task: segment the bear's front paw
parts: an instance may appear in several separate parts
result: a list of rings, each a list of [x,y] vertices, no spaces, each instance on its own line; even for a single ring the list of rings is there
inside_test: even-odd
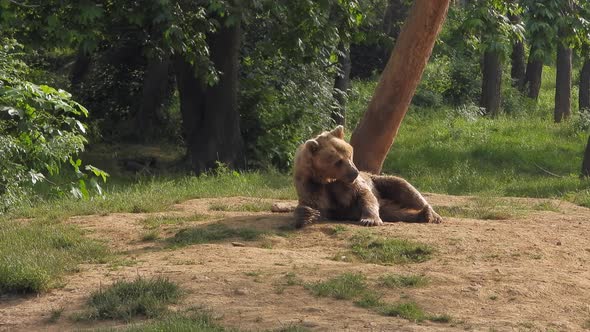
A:
[[[320,220],[321,216],[319,211],[307,206],[300,205],[295,208],[294,212],[295,222],[295,227],[300,228],[313,223]]]
[[[443,218],[437,213],[433,210],[431,206],[426,206],[423,210],[424,221],[428,223],[433,223],[438,224],[443,222]]]
[[[379,226],[383,225],[383,221],[379,218],[362,218],[360,221],[360,223],[364,226],[369,226],[367,227],[374,226]]]

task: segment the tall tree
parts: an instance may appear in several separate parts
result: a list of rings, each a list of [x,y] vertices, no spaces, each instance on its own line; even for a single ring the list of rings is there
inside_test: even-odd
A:
[[[524,89],[526,65],[525,60],[525,47],[523,39],[517,39],[512,43],[511,64],[511,77],[513,86],[517,87],[521,91]],[[512,13],[509,17],[512,24],[521,24],[522,20],[520,14]]]
[[[426,0],[416,0],[408,18],[403,27],[393,51],[371,100],[367,110],[352,135],[351,144],[355,150],[354,161],[359,169],[380,174],[383,162],[392,144],[411,101],[433,48],[437,36],[445,19],[449,4],[449,0],[434,1]]]
[[[579,111],[590,111],[590,54],[586,53],[588,54],[584,60],[582,68],[580,72],[579,85]]]
[[[346,119],[345,115],[346,113],[346,106],[347,98],[350,87],[350,74],[351,70],[350,47],[343,42],[340,42],[338,49],[338,66],[334,86],[334,96],[335,104],[332,110],[331,117],[335,124],[340,125],[345,125]]]
[[[554,121],[558,123],[565,119],[569,118],[571,114],[571,98],[572,76],[572,56],[573,50],[571,46],[576,38],[574,29],[572,25],[573,21],[570,17],[573,13],[573,0],[566,0],[561,4],[560,13],[560,17],[557,22],[558,28],[557,54],[556,59],[556,87],[555,96]]]

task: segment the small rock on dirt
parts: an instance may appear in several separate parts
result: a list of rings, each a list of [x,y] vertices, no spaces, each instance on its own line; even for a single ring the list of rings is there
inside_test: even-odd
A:
[[[237,288],[239,289],[235,289],[234,292],[237,295],[248,295],[249,293],[249,291],[247,289],[243,288]]]
[[[245,247],[246,245],[245,243],[237,242],[232,242],[231,244],[236,247]]]

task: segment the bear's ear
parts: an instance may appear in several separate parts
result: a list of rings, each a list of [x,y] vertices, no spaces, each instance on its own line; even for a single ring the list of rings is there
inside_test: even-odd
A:
[[[344,137],[344,127],[341,125],[340,125],[335,128],[335,129],[330,132],[330,134],[340,139],[343,139]]]
[[[306,141],[305,144],[306,149],[313,153],[315,153],[319,148],[319,143],[317,140],[313,139],[310,139]]]

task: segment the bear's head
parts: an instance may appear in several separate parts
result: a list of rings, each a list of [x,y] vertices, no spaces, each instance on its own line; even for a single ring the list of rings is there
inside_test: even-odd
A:
[[[354,182],[360,173],[353,162],[353,147],[344,140],[344,130],[343,126],[337,126],[334,130],[320,134],[315,138],[305,142],[300,149],[301,156],[304,160],[304,165],[296,166],[309,168],[310,174],[314,179],[322,183],[328,183],[336,181],[342,181],[348,183]]]

